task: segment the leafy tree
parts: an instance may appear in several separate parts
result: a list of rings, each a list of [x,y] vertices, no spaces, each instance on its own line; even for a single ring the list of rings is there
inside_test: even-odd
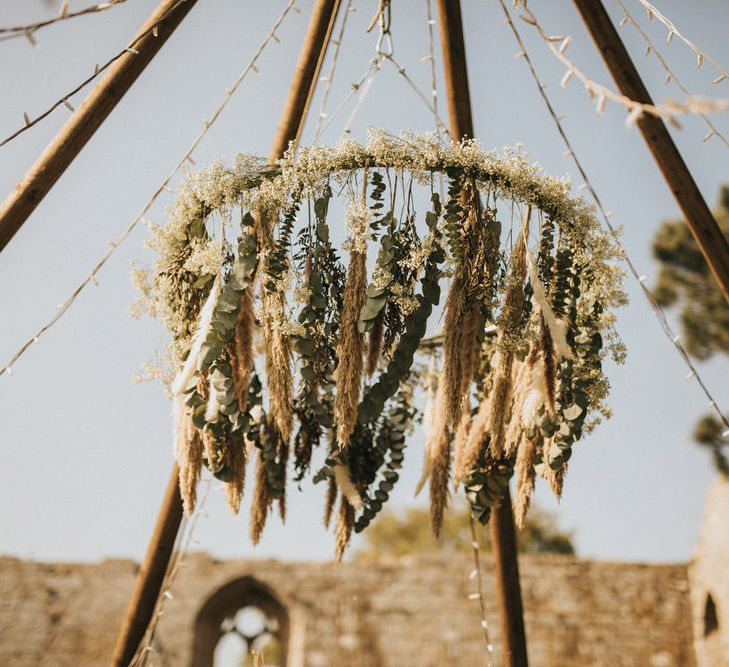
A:
[[[713,415],[706,415],[699,420],[692,435],[698,444],[708,447],[711,451],[715,466],[722,475],[729,477],[729,458],[725,452],[728,443],[726,438],[722,436],[725,426]]]
[[[383,556],[399,556],[412,553],[443,551],[451,553],[470,552],[472,543],[467,505],[461,504],[451,508],[446,515],[442,527],[440,541],[433,538],[429,509],[420,507],[408,508],[402,514],[385,509],[364,533],[366,544],[355,552],[355,559],[370,560]],[[553,514],[532,507],[527,518],[525,526],[517,535],[519,550],[523,553],[552,553],[575,554],[571,533],[559,530]],[[490,529],[476,522],[476,528],[481,546],[484,550],[491,550]]]
[[[678,309],[685,347],[689,353],[702,361],[717,353],[729,354],[729,307],[687,225],[684,220],[670,220],[663,223],[654,238],[653,252],[660,265],[657,284],[652,294],[662,307],[674,307]],[[694,439],[711,450],[717,468],[722,474],[729,475],[729,461],[725,452],[729,442],[722,434],[724,427],[716,417],[708,414],[699,421],[694,431]],[[721,190],[718,207],[713,213],[724,235],[729,240],[729,186],[724,186]]]

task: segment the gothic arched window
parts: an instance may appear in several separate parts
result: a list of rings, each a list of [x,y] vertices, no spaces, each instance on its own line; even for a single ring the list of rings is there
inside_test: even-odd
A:
[[[193,667],[247,667],[252,664],[253,652],[260,654],[266,667],[285,667],[288,641],[289,619],[285,608],[269,587],[251,577],[245,577],[230,582],[214,593],[199,612],[196,622],[192,662]]]

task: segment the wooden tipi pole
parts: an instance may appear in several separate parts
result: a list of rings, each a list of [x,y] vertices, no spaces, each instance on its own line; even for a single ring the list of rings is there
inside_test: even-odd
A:
[[[198,0],[163,0],[140,29],[131,49],[123,55],[109,68],[108,72],[93,89],[0,207],[0,251],[5,247],[115,107]]]
[[[175,463],[167,485],[164,497],[145,557],[138,571],[134,590],[126,615],[119,633],[111,665],[115,667],[126,667],[131,662],[151,620],[173,551],[183,513],[183,507],[179,487],[179,468]]]
[[[527,657],[526,642],[518,566],[516,534],[510,495],[508,490],[500,506],[492,510],[490,523],[496,584],[497,602],[499,610],[503,663],[505,667],[527,667]],[[454,140],[474,136],[460,4],[460,0],[438,0],[439,21],[451,134]]]
[[[130,603],[118,637],[112,662],[112,667],[127,667],[137,651],[153,613],[170,560],[182,517],[182,505],[178,482],[179,468],[174,464],[165,496],[145,558],[140,568]],[[292,141],[297,141],[304,124],[308,108],[320,71],[340,4],[340,0],[317,0],[313,10],[291,85],[289,95],[285,104],[269,158],[275,160],[281,157]]]
[[[725,298],[729,303],[729,246],[686,165],[664,123],[660,118],[644,113],[637,121],[638,127],[664,178],[682,211],[687,223]],[[573,0],[621,93],[639,103],[654,104],[614,25],[600,0]]]

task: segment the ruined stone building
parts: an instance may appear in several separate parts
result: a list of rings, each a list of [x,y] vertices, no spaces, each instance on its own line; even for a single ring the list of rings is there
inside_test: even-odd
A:
[[[174,586],[174,599],[166,600],[148,665],[179,667],[241,664],[247,645],[270,639],[266,663],[291,667],[422,667],[450,665],[483,665],[484,640],[479,623],[478,602],[468,599],[475,586],[469,578],[472,563],[467,556],[414,556],[368,564],[297,563],[270,561],[219,561],[203,554],[190,555]],[[710,492],[704,524],[695,556],[689,564],[666,565],[596,562],[565,556],[523,556],[520,560],[530,662],[535,667],[721,667],[729,664],[729,537],[725,526],[729,515],[729,482],[717,482]],[[0,558],[0,664],[4,667],[92,667],[107,665],[132,586],[137,566],[130,561],[108,560],[98,564],[47,564]],[[487,610],[499,665],[499,636],[490,564],[485,556]]]

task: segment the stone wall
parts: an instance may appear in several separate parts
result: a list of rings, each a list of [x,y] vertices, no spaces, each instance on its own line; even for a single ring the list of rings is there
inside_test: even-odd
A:
[[[478,602],[467,599],[473,588],[470,558],[463,556],[410,557],[372,564],[288,563],[273,561],[217,561],[204,554],[190,556],[173,587],[174,599],[168,600],[158,630],[155,654],[148,664],[169,667],[190,666],[196,620],[206,600],[229,583],[249,575],[267,586],[277,595],[290,614],[288,667],[397,667],[483,664],[483,640],[478,619]],[[625,564],[587,561],[564,556],[525,556],[520,559],[530,661],[532,667],[691,667],[695,666],[686,566]],[[116,633],[134,582],[135,565],[127,561],[106,561],[96,565],[48,565],[0,557],[0,666],[94,667],[108,664]],[[492,635],[498,654],[499,638],[490,561],[484,562],[486,599]]]

